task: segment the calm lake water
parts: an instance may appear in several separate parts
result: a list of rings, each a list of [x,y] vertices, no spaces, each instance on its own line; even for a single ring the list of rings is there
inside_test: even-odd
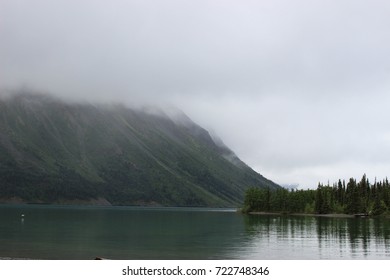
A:
[[[386,219],[277,216],[248,216],[239,214],[232,210],[177,208],[98,207],[48,206],[14,206],[0,205],[0,257],[42,259],[93,259],[97,256],[113,259],[274,259],[385,259],[390,258],[390,221]]]

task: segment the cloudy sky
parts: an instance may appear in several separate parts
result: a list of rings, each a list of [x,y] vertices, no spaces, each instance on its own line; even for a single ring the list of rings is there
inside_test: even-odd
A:
[[[280,184],[300,184],[301,188],[314,187],[320,182],[333,182],[340,178],[360,177],[365,173],[373,181],[390,175],[390,1],[384,0],[147,0],[0,0],[0,87],[2,91],[23,88],[52,93],[60,96],[95,101],[116,101],[128,103],[153,102],[178,106],[196,122],[218,135],[243,160],[261,174]]]

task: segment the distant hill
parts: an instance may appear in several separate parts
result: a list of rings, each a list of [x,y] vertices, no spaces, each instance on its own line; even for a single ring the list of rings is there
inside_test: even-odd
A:
[[[65,204],[159,205],[170,206],[234,206],[242,204],[245,189],[255,186],[275,188],[280,187],[251,169],[220,141],[214,141],[206,130],[194,123],[183,113],[167,114],[155,108],[142,109],[132,109],[119,105],[96,105],[64,102],[53,97],[42,95],[20,94],[15,96],[4,97],[0,99],[0,202],[52,203]]]

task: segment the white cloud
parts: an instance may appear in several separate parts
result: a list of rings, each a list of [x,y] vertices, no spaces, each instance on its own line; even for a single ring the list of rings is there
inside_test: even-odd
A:
[[[319,180],[363,172],[370,173],[374,176],[383,176],[387,165],[389,122],[390,58],[387,53],[390,48],[389,16],[390,6],[389,1],[373,0],[268,1],[176,0],[94,1],[3,0],[0,12],[0,66],[0,88],[29,87],[54,93],[65,97],[95,100],[118,100],[129,103],[144,101],[175,104],[182,108],[200,124],[213,130],[245,161],[272,180],[281,183],[298,183],[315,186]]]

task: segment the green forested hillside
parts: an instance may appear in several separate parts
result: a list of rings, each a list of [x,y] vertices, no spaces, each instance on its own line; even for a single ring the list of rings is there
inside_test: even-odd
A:
[[[278,186],[263,177],[244,164],[225,146],[215,144],[208,132],[194,123],[183,114],[171,118],[162,112],[130,109],[119,105],[98,105],[67,103],[48,96],[21,94],[0,99],[0,201],[6,202],[12,200],[36,203],[90,203],[98,201],[115,205],[217,206],[232,206],[239,205],[243,198],[245,190],[250,186],[277,188]]]

